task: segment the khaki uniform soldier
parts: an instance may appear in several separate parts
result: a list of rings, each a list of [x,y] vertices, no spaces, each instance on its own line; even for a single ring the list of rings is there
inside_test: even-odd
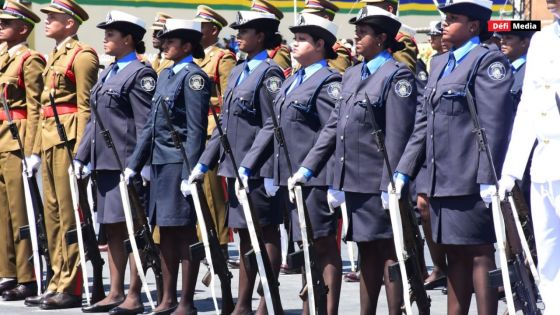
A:
[[[328,0],[306,0],[304,10],[303,8],[302,13],[311,13],[320,16],[329,20],[333,21],[336,13],[340,10],[335,4]],[[337,58],[328,60],[328,66],[336,69],[339,73],[343,74],[346,69],[352,65],[352,58],[351,51],[339,42],[336,42],[333,47],[333,49],[337,54]]]
[[[0,17],[0,39],[5,41],[6,47],[0,53],[0,90],[9,108],[9,115],[16,125],[20,135],[25,155],[30,155],[32,150],[39,117],[40,102],[39,98],[43,85],[41,74],[45,65],[43,57],[28,47],[26,40],[36,23],[40,21],[39,17],[31,11],[29,7],[19,3],[8,0],[5,4]],[[0,108],[0,221],[2,225],[1,245],[3,249],[0,258],[0,276],[4,278],[14,278],[13,287],[10,291],[8,286],[4,285],[1,291],[4,300],[21,300],[36,294],[37,290],[33,266],[29,259],[31,255],[31,241],[20,239],[19,228],[28,224],[22,174],[22,161],[23,157],[18,141],[13,139],[9,127],[8,118],[4,108]]]
[[[396,37],[396,40],[404,45],[404,49],[396,52],[392,53],[393,58],[397,61],[407,65],[412,72],[416,74],[416,62],[418,54],[418,48],[414,38],[414,33],[413,29],[403,24]],[[398,0],[361,0],[367,4],[365,5],[370,5],[379,7],[397,15],[399,2]]]
[[[156,15],[155,21],[150,28],[153,32],[152,35],[152,39],[153,47],[159,51],[155,56],[150,62],[153,68],[159,76],[161,71],[171,66],[173,63],[172,61],[165,58],[162,51],[161,46],[161,42],[157,35],[163,28],[164,24],[167,19],[172,18],[171,16],[167,14],[159,11]]]
[[[40,127],[34,144],[33,155],[28,158],[28,168],[35,170],[42,159],[42,169],[45,222],[52,266],[54,274],[48,286],[47,291],[42,297],[26,299],[28,305],[39,305],[44,309],[57,309],[81,306],[82,276],[79,267],[78,244],[67,244],[65,237],[68,230],[75,225],[68,173],[71,161],[67,154],[65,146],[58,134],[49,97],[53,93],[60,120],[64,126],[70,146],[75,154],[90,116],[89,101],[90,91],[97,78],[99,64],[97,55],[92,48],[78,41],[76,34],[80,25],[89,18],[88,14],[73,0],[52,0],[49,6],[42,8],[41,12],[47,14],[45,32],[46,36],[56,41],[56,48],[49,55],[47,64],[43,73],[44,87],[40,97],[42,106],[40,118]]]
[[[229,50],[220,48],[216,46],[219,36],[219,32],[229,24],[224,18],[211,8],[201,4],[197,9],[197,14],[195,20],[202,22],[202,32],[203,34],[201,42],[205,52],[205,58],[195,59],[195,63],[205,72],[206,72],[212,82],[210,105],[214,107],[219,114],[223,100],[223,96],[231,71],[236,65],[235,55]],[[227,245],[229,241],[228,229],[226,226],[226,221],[225,194],[223,190],[222,180],[217,175],[216,169],[208,172],[204,181],[204,190],[219,238],[219,240],[224,252],[227,253]],[[216,124],[211,112],[209,112],[207,134],[209,140]]]
[[[268,57],[276,62],[282,69],[284,73],[285,77],[291,76],[292,70],[292,66],[290,50],[288,46],[280,43],[274,48],[268,50]],[[267,13],[274,14],[278,20],[282,20],[284,16],[282,12],[272,4],[265,0],[253,0],[251,8],[252,11],[262,12]]]

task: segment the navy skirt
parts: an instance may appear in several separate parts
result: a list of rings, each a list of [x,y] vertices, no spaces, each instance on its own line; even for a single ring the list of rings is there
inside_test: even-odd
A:
[[[324,186],[319,187],[303,187],[302,192],[308,211],[313,233],[313,239],[334,235],[336,235],[337,229],[337,220],[338,216],[336,212],[331,213],[327,201],[327,193],[328,187]],[[293,238],[294,241],[302,241],[299,219],[296,204],[290,202],[288,191],[286,186],[282,186],[279,191],[283,198],[291,214],[291,226]]]
[[[191,195],[186,198],[182,195],[180,188],[181,178],[183,163],[172,163],[174,164],[152,165],[151,169],[150,195],[149,206],[149,220],[150,224],[164,227],[185,226],[194,227],[196,224],[196,214]]]
[[[496,242],[491,208],[487,208],[479,194],[474,195],[447,197],[434,197],[430,198],[430,212],[432,232],[434,242],[441,244],[460,245],[468,245],[491,244]]]
[[[380,194],[372,194],[345,192],[346,203],[349,219],[349,224],[347,236],[347,240],[357,242],[366,242],[385,239],[391,239],[393,236],[389,213],[383,208]]]
[[[278,193],[273,197],[267,197],[264,185],[264,179],[261,178],[257,179],[249,179],[249,196],[261,226],[274,225],[280,225],[283,221],[284,203]],[[235,178],[227,178],[227,185],[229,202],[228,207],[228,226],[231,228],[248,228],[242,206],[239,202],[235,193]]]
[[[97,191],[96,197],[97,222],[101,224],[112,224],[125,222],[125,219],[119,186],[121,171],[105,170],[101,170],[99,171],[95,171],[95,180]]]

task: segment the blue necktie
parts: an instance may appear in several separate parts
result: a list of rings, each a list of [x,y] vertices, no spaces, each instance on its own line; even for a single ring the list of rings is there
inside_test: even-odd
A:
[[[250,70],[247,61],[246,61],[243,69],[244,69],[240,76],[236,85],[236,86],[240,84],[245,78],[249,76],[250,72]]]
[[[442,78],[447,76],[448,75],[453,71],[456,66],[456,61],[453,53],[450,53],[448,62],[444,71],[442,75]]]
[[[119,68],[118,63],[115,63],[108,75],[106,76],[105,80],[107,80],[112,77],[114,77],[117,73]]]
[[[363,80],[367,78],[370,74],[369,68],[367,67],[367,63],[364,62],[362,68],[361,76],[361,80]]]
[[[292,85],[291,85],[287,94],[291,93],[292,91],[303,83],[305,75],[305,72],[303,68],[297,72],[297,75],[296,79]]]

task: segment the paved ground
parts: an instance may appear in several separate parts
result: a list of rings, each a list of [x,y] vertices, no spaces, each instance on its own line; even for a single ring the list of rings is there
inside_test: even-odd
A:
[[[287,315],[301,314],[301,301],[297,295],[300,289],[301,283],[301,275],[281,275],[280,280],[280,292],[283,305]],[[339,314],[359,314],[359,284],[343,282],[340,303]],[[6,302],[0,301],[0,314],[12,315],[33,313],[54,314],[82,314],[81,309],[75,309],[51,311],[42,311],[38,309],[24,306],[22,302]],[[195,302],[200,314],[208,315],[217,313],[214,310],[210,290],[199,282],[196,293]],[[446,296],[442,294],[441,290],[428,291],[432,301],[431,314],[438,315],[446,313]],[[379,299],[378,314],[388,314],[384,291],[383,288]],[[232,282],[233,292],[233,296],[237,297],[238,270],[231,270],[234,276]],[[350,268],[346,247],[344,245],[342,251],[344,263],[344,270],[348,271]],[[153,275],[149,273],[148,278],[150,287],[155,299],[155,287]],[[104,271],[104,282],[108,291],[108,268],[106,267]],[[475,302],[473,297],[470,314],[477,314]],[[503,314],[505,310],[505,304],[500,303],[498,314]],[[206,272],[206,267],[201,267],[199,278]],[[236,255],[235,247],[230,246],[230,254]],[[253,306],[255,310],[259,301],[255,298],[253,301]],[[216,292],[220,297],[219,283],[216,283]],[[428,265],[432,265],[428,254],[426,257]],[[146,301],[146,311],[149,312],[149,306]],[[107,258],[105,253],[103,253],[104,258]]]

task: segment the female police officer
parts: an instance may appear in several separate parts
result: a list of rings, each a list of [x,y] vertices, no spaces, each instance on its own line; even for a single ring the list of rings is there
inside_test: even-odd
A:
[[[152,111],[125,172],[125,177],[135,174],[147,162],[151,163],[151,177],[149,213],[151,224],[157,224],[160,228],[160,244],[163,279],[163,296],[161,304],[155,309],[154,314],[168,314],[176,307],[175,314],[197,314],[192,301],[198,272],[199,261],[193,261],[188,252],[189,246],[197,241],[194,205],[191,197],[184,197],[180,189],[181,179],[187,179],[190,172],[183,160],[181,153],[174,145],[163,105],[167,107],[172,127],[177,131],[185,149],[190,163],[197,161],[204,148],[205,143],[210,92],[210,83],[206,74],[193,62],[193,58],[204,58],[204,53],[200,40],[202,35],[200,22],[176,19],[167,19],[164,28],[158,36],[163,40],[163,49],[166,58],[173,61],[173,65],[162,72],[158,80],[152,104]],[[182,291],[180,304],[176,305],[176,299],[178,268],[182,261]]]
[[[396,260],[389,218],[382,207],[381,192],[385,190],[389,181],[382,154],[379,150],[373,134],[373,118],[386,135],[386,146],[390,161],[395,165],[399,159],[412,130],[416,108],[416,92],[414,75],[406,66],[396,62],[388,51],[397,51],[402,47],[394,39],[401,25],[396,16],[382,9],[367,5],[349,22],[356,25],[355,35],[357,52],[364,57],[364,62],[348,69],[342,78],[342,93],[338,104],[314,146],[301,164],[302,166],[294,176],[288,180],[289,187],[297,183],[305,183],[318,173],[333,154],[335,158],[333,165],[333,188],[345,191],[347,210],[352,214],[347,238],[357,243],[361,257],[361,287],[360,300],[361,314],[374,314],[381,285],[385,283],[390,314],[399,314],[402,301],[401,285],[397,282],[389,282],[388,266]]]
[[[289,169],[299,165],[314,144],[320,131],[327,121],[340,94],[340,76],[337,71],[328,67],[326,59],[334,59],[338,56],[332,48],[336,40],[337,25],[328,20],[310,13],[301,13],[298,18],[298,24],[289,28],[295,35],[292,54],[302,67],[284,83],[274,102],[275,114],[282,129],[292,165],[288,165],[286,158],[278,141],[274,141],[274,150],[270,145],[274,138],[273,121],[269,118],[241,164],[242,168],[241,173],[249,173],[260,166],[260,162],[274,154],[274,167],[273,171],[275,184],[281,186],[281,192],[291,212],[294,241],[301,241],[297,210],[288,198],[287,179],[298,169]],[[337,314],[341,282],[341,261],[336,242],[336,215],[330,212],[327,202],[327,187],[326,168],[303,190],[310,216],[313,234],[316,262],[328,288],[328,314]]]
[[[237,38],[240,50],[248,54],[247,60],[237,66],[232,70],[224,96],[222,127],[230,142],[232,151],[237,163],[242,160],[254,141],[256,135],[270,115],[269,104],[277,94],[285,77],[281,69],[273,60],[269,59],[266,50],[278,46],[282,37],[277,33],[279,22],[273,14],[253,11],[239,11],[236,21],[230,26],[238,31]],[[258,214],[271,264],[277,277],[280,266],[280,244],[279,225],[282,221],[282,211],[280,199],[276,195],[277,186],[273,185],[272,159],[268,159],[261,168],[254,168],[249,176],[248,185],[253,206]],[[240,252],[244,254],[252,248],[243,211],[236,197],[234,186],[237,171],[228,157],[225,157],[218,170],[219,175],[227,178],[229,201],[228,227],[238,229],[240,240]],[[188,181],[200,179],[207,170],[212,168],[225,153],[220,148],[220,142],[216,130]],[[255,281],[256,273],[247,274],[243,259],[241,259],[239,282],[239,294],[234,314],[246,314],[251,312],[251,298]],[[262,298],[258,313],[264,312],[264,302]]]
[[[141,285],[134,261],[130,259],[131,269],[131,281],[127,297],[124,299],[124,273],[128,257],[122,242],[128,237],[119,187],[121,169],[112,151],[106,144],[96,122],[99,120],[111,134],[119,159],[124,162],[128,160],[148,116],[151,100],[155,86],[156,75],[152,68],[138,61],[137,53],[144,53],[144,43],[142,39],[146,31],[144,22],[136,17],[120,11],[110,11],[105,21],[96,26],[105,31],[104,44],[105,53],[115,57],[116,61],[100,74],[100,78],[92,90],[91,102],[97,109],[98,116],[93,115],[87,125],[85,133],[74,162],[76,172],[83,173],[84,165],[90,163],[97,185],[97,210],[98,222],[103,225],[108,242],[108,249],[111,283],[109,295],[103,300],[91,306],[84,307],[83,312],[109,312],[113,314],[134,314],[144,312],[140,296]]]
[[[430,77],[426,87],[422,117],[418,119],[413,133],[397,169],[397,190],[406,182],[406,175],[415,176],[425,159],[427,163],[427,182],[433,241],[442,245],[448,260],[448,314],[467,314],[473,290],[476,296],[478,314],[497,314],[497,292],[489,286],[487,273],[495,267],[493,245],[495,238],[491,211],[488,207],[495,184],[487,157],[479,149],[478,139],[473,131],[473,118],[470,113],[466,95],[468,91],[473,95],[475,110],[481,125],[487,134],[489,146],[497,171],[501,168],[512,120],[512,100],[509,91],[512,81],[512,75],[506,57],[494,46],[480,45],[480,38],[491,15],[491,0],[457,0],[440,8],[446,15],[443,25],[443,40],[452,47],[450,51],[433,57]]]

